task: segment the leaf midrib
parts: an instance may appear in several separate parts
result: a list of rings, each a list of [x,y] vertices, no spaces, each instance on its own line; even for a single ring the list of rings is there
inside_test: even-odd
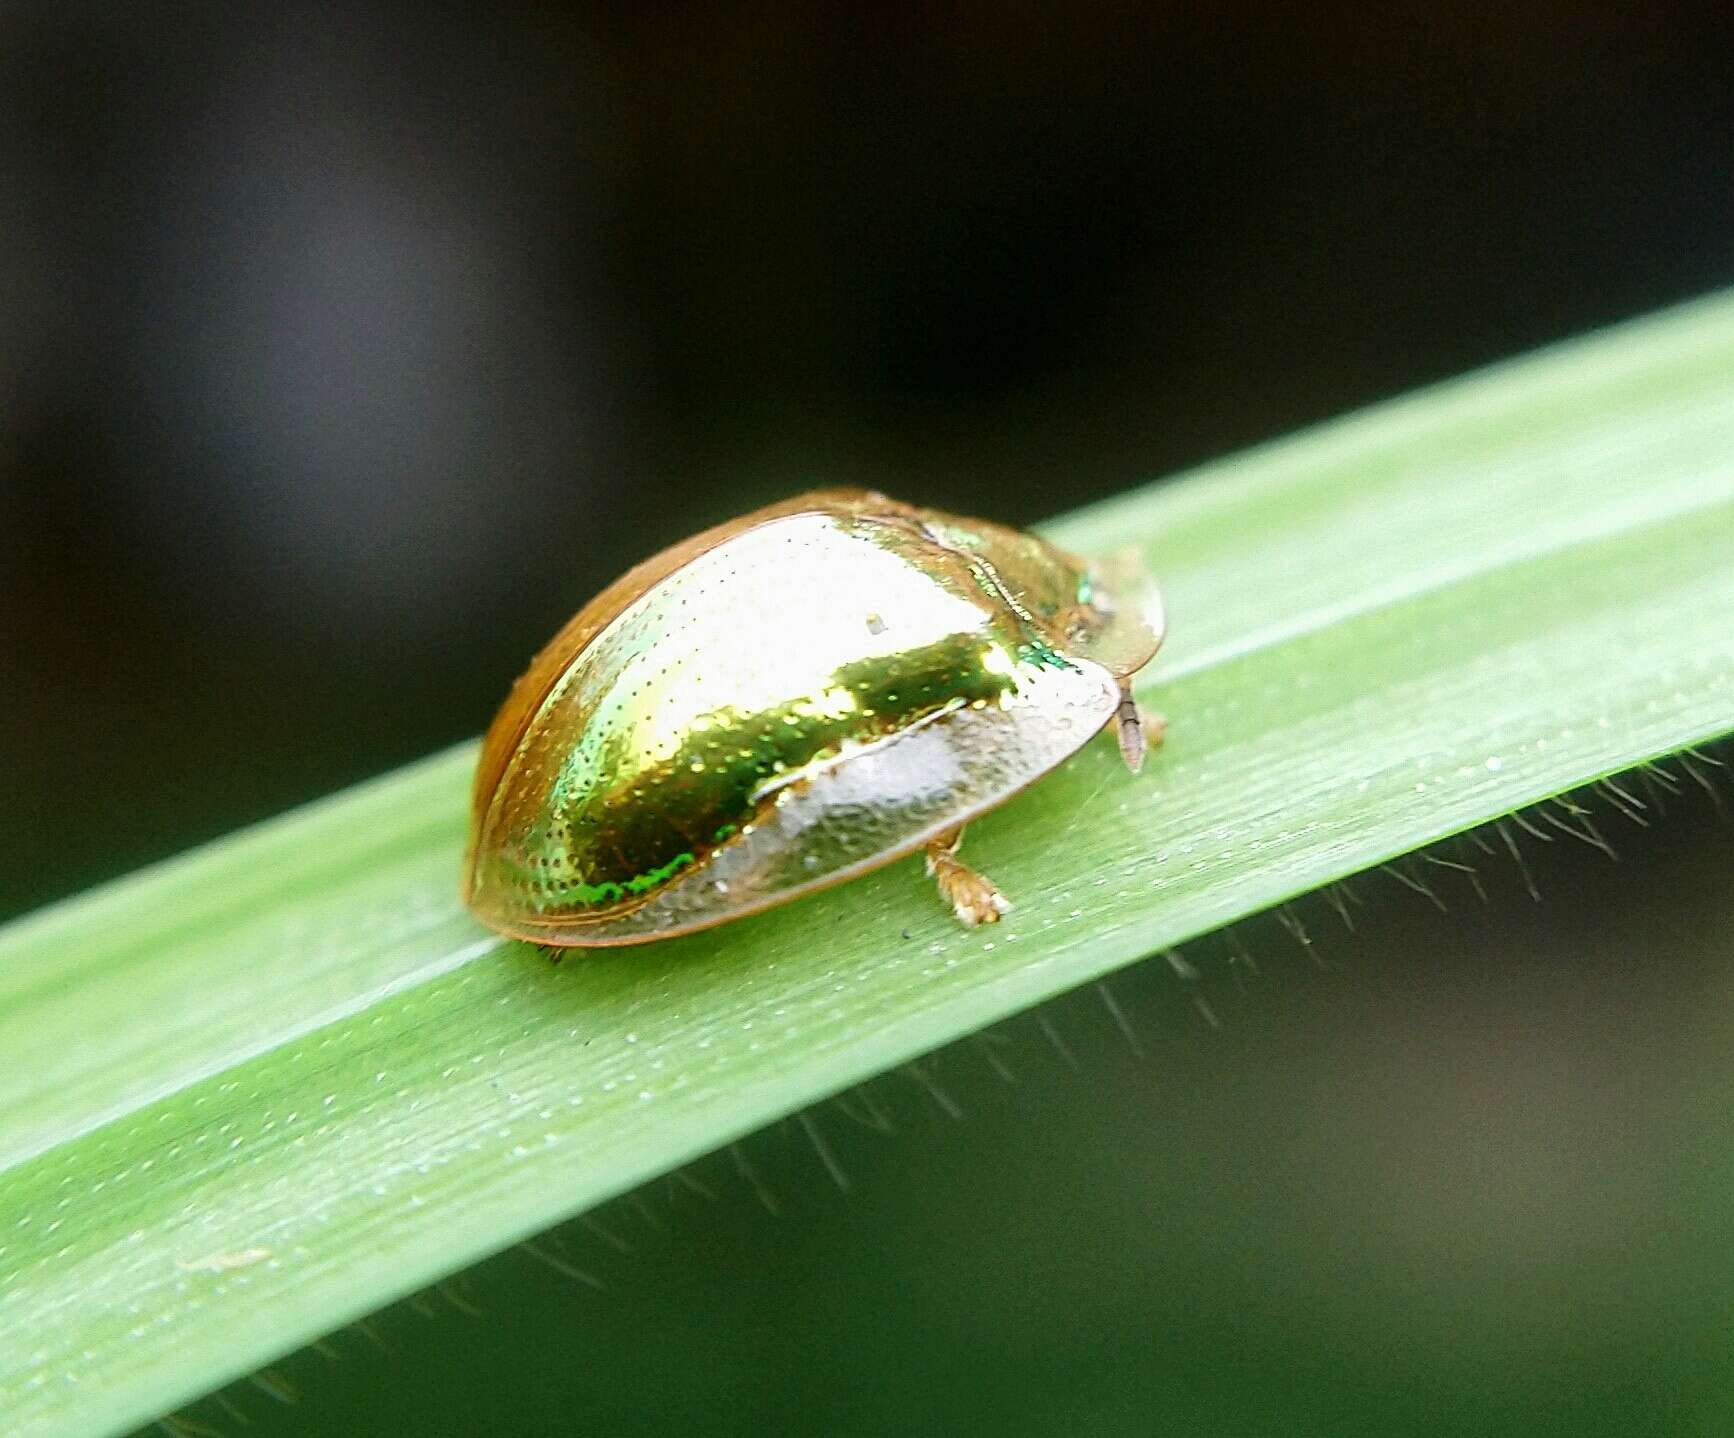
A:
[[[1665,508],[1636,525],[1610,514],[1581,528],[1561,530],[1551,541],[1520,547],[1488,563],[1431,571],[1424,581],[1366,593],[1364,602],[1311,612],[1243,647],[1224,645],[1197,655],[1172,671],[1158,671],[1145,691],[1289,647],[1325,631],[1411,605],[1434,601],[1451,590],[1543,564],[1569,553],[1644,546],[1650,532],[1693,518],[1700,519],[1734,504],[1734,495],[1711,494]],[[77,1140],[133,1112],[186,1091],[275,1050],[359,1014],[378,1003],[439,980],[463,964],[488,955],[507,941],[478,932],[476,938],[419,965],[397,978],[371,987],[274,1034],[270,1041],[236,1046],[188,1068],[172,1082],[128,1094],[44,1135],[36,1143],[18,1143],[0,1155],[0,1173],[23,1166],[42,1153]],[[417,829],[418,843],[395,842],[386,847],[399,855],[444,847],[427,841],[427,834],[444,826],[429,824]],[[450,922],[453,914],[433,917],[421,932],[433,931]]]
[[[0,1223],[0,1382],[17,1381],[23,1429],[137,1420],[476,1257],[800,1106],[1136,957],[1495,813],[1724,729],[1734,714],[1734,635],[1719,623],[1734,543],[1734,409],[1702,401],[1705,386],[1734,387],[1716,357],[1734,341],[1734,302],[1724,298],[1391,407],[1053,527],[1077,547],[1133,529],[1190,599],[1229,601],[1182,620],[1180,645],[1151,678],[1176,706],[1176,747],[1130,789],[1103,745],[971,829],[972,843],[1020,904],[1001,934],[961,936],[906,874],[887,874],[643,962],[546,968],[525,952],[503,952],[458,912],[441,867],[461,840],[463,749],[0,935],[0,950],[90,978],[96,956],[53,951],[144,898],[138,956],[167,961],[169,980],[226,985],[171,1031],[153,1060],[125,1051],[108,1120],[6,1172],[7,1194],[34,1229]],[[1244,650],[1219,639],[1265,621],[1303,561],[1343,569],[1353,606],[1310,604]],[[237,894],[215,932],[194,932],[174,910],[268,861],[292,865],[256,918]],[[171,1260],[264,1239],[279,1255],[257,1271],[189,1279]],[[306,951],[311,975],[297,986],[235,967]],[[1490,519],[1508,485],[1526,536],[1507,554]],[[82,1353],[101,1353],[101,1389],[54,1390]],[[1401,537],[1385,556],[1356,523],[1366,500]],[[320,838],[333,844],[330,894],[296,855]],[[1453,576],[1427,541],[1441,511],[1443,541],[1474,554]],[[1595,514],[1580,512],[1564,482],[1593,462]],[[125,1020],[124,987],[86,994],[111,1022]],[[1491,780],[1480,756],[1523,752],[1524,760]],[[75,1070],[86,1121],[102,1074]],[[193,934],[184,953],[161,948],[168,933]],[[170,1068],[165,1095],[143,1100]]]

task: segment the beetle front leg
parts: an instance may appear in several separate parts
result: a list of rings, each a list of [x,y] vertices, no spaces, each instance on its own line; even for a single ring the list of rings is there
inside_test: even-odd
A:
[[[1012,907],[989,879],[960,862],[956,856],[964,831],[961,825],[930,840],[925,849],[927,873],[933,877],[942,897],[950,903],[958,920],[968,927],[995,922]]]
[[[1120,699],[1115,718],[1118,741],[1123,760],[1134,774],[1140,771],[1149,748],[1160,745],[1166,736],[1166,718],[1155,711],[1142,710],[1133,696],[1129,682],[1123,680],[1120,687]]]

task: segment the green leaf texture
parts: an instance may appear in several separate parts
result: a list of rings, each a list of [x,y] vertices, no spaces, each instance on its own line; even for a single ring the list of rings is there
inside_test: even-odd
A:
[[[1017,905],[997,929],[956,928],[912,861],[752,920],[663,945],[580,955],[557,970],[527,947],[494,940],[455,900],[472,747],[453,751],[0,930],[0,1407],[8,1435],[91,1435],[133,1426],[465,1264],[854,1082],[1169,945],[1536,800],[1734,728],[1734,299],[1719,297],[1419,394],[1054,522],[1053,536],[1090,553],[1138,546],[1165,584],[1172,635],[1141,693],[1171,719],[1170,743],[1133,780],[1106,739],[970,830],[967,850]]]

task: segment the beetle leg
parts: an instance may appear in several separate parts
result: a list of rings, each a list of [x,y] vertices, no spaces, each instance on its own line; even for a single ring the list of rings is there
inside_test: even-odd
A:
[[[933,877],[942,897],[950,903],[959,921],[969,927],[995,922],[1012,907],[990,880],[962,863],[955,857],[963,836],[963,825],[937,836],[926,845],[926,871]]]
[[[1128,768],[1136,774],[1141,769],[1149,747],[1161,744],[1165,736],[1166,722],[1165,717],[1155,711],[1141,710],[1133,695],[1128,681],[1122,681],[1120,699],[1115,718],[1120,752]]]

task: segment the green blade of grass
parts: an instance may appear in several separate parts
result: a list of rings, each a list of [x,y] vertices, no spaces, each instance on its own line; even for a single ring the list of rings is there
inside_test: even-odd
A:
[[[996,930],[959,931],[910,863],[723,930],[647,948],[583,955],[556,971],[525,947],[495,942],[462,915],[454,895],[470,749],[459,750],[11,926],[0,943],[0,1404],[9,1434],[92,1434],[136,1424],[484,1254],[855,1081],[1170,944],[1545,796],[1734,728],[1734,300],[1721,297],[1422,394],[1055,523],[1054,535],[1087,551],[1139,545],[1166,583],[1174,636],[1144,693],[1172,718],[1171,744],[1133,781],[1105,741],[970,830],[969,851],[1018,905]]]

